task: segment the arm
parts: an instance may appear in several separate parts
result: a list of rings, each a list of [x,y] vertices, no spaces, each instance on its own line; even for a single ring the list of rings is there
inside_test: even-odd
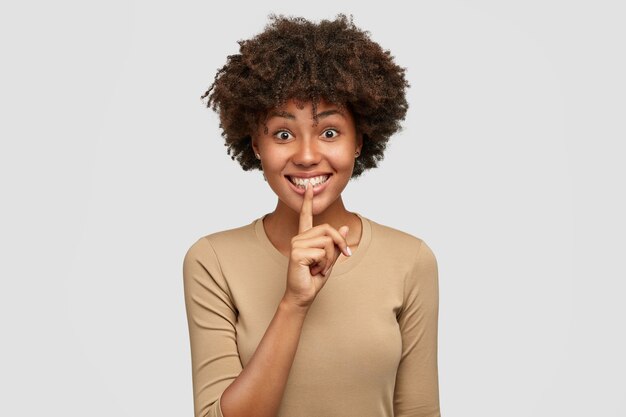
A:
[[[397,374],[394,395],[394,416],[399,417],[440,417],[437,353],[439,295],[438,294],[438,266],[435,256],[429,246],[422,241],[416,255],[414,266],[411,272],[406,278],[404,292],[404,305],[398,316],[398,321],[402,337],[402,354]]]
[[[233,304],[216,256],[207,238],[201,238],[190,247],[185,256],[183,263],[183,277],[186,309],[189,331],[192,369],[193,391],[195,417],[223,417],[220,408],[220,395],[242,370],[236,343],[236,328],[237,312]]]
[[[191,347],[195,417],[237,417],[276,416],[297,347],[302,326],[308,309],[297,307],[285,300],[278,305],[276,313],[258,347],[243,371],[236,344],[236,331],[237,311],[232,301],[216,255],[210,243],[206,238],[201,238],[189,249],[184,260],[183,270],[185,299]]]
[[[299,233],[292,238],[285,293],[270,324],[245,369],[241,369],[236,342],[236,309],[232,301],[215,252],[207,238],[201,239],[192,246],[185,257],[184,266],[185,293],[191,342],[196,417],[274,417],[278,411],[298,345],[303,324],[309,307],[327,280],[333,265],[343,251],[347,256],[351,256],[346,239],[348,228],[343,225],[341,233],[327,224],[312,227],[313,187],[307,183],[299,221]],[[312,269],[319,271],[312,276]]]
[[[278,411],[285,387],[297,348],[304,320],[306,316],[306,310],[294,306],[283,299],[279,305],[277,311],[250,361],[233,383],[227,388],[222,396],[222,408],[224,417],[274,417]]]
[[[225,417],[274,417],[278,411],[297,348],[303,325],[309,307],[325,284],[334,264],[341,253],[345,251],[347,257],[351,255],[346,239],[348,228],[343,225],[341,233],[327,224],[320,225],[313,227],[313,186],[307,182],[299,219],[298,234],[292,238],[290,255],[287,271],[287,283],[285,293],[273,318],[249,362],[241,373],[222,395],[222,410]],[[318,272],[313,275],[313,269]]]

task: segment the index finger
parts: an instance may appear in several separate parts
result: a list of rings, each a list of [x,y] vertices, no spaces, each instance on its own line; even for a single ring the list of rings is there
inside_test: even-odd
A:
[[[307,180],[305,192],[300,214],[299,225],[299,233],[301,233],[312,228],[313,219],[312,218],[313,189],[313,187]]]

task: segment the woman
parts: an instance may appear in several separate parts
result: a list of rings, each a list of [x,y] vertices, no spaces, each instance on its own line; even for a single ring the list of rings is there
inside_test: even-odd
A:
[[[233,153],[244,170],[261,169],[270,188],[278,197],[276,209],[243,226],[202,236],[187,250],[183,267],[185,298],[191,346],[195,415],[217,417],[285,416],[290,417],[433,417],[440,416],[437,367],[438,271],[435,255],[422,239],[375,222],[344,207],[341,194],[348,183],[381,160],[388,138],[399,129],[407,111],[405,70],[394,63],[392,57],[341,13],[334,21],[310,22],[304,19],[270,15],[271,23],[253,39],[240,42],[240,54],[232,55],[202,98],[209,97],[208,106],[218,111],[229,154]]]

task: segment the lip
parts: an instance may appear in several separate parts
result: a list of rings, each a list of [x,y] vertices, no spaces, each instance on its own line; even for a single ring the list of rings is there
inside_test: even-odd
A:
[[[313,192],[314,196],[319,194],[324,191],[328,183],[332,180],[333,176],[332,174],[317,174],[300,178],[308,178],[320,175],[329,175],[329,178],[323,183],[314,187],[313,189],[314,193]],[[306,190],[299,187],[292,183],[287,176],[283,176],[291,188],[293,190],[300,195],[304,196]]]
[[[285,174],[287,176],[301,178],[310,178],[318,176],[327,175],[329,176],[333,174],[326,172],[311,172],[307,173],[305,172],[301,172],[303,173]]]

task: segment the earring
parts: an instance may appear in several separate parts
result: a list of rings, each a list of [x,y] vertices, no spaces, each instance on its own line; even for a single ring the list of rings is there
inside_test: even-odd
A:
[[[359,152],[355,152],[355,158],[359,156],[361,154]]]
[[[260,154],[256,153],[255,154],[256,158],[260,160],[261,159]]]

